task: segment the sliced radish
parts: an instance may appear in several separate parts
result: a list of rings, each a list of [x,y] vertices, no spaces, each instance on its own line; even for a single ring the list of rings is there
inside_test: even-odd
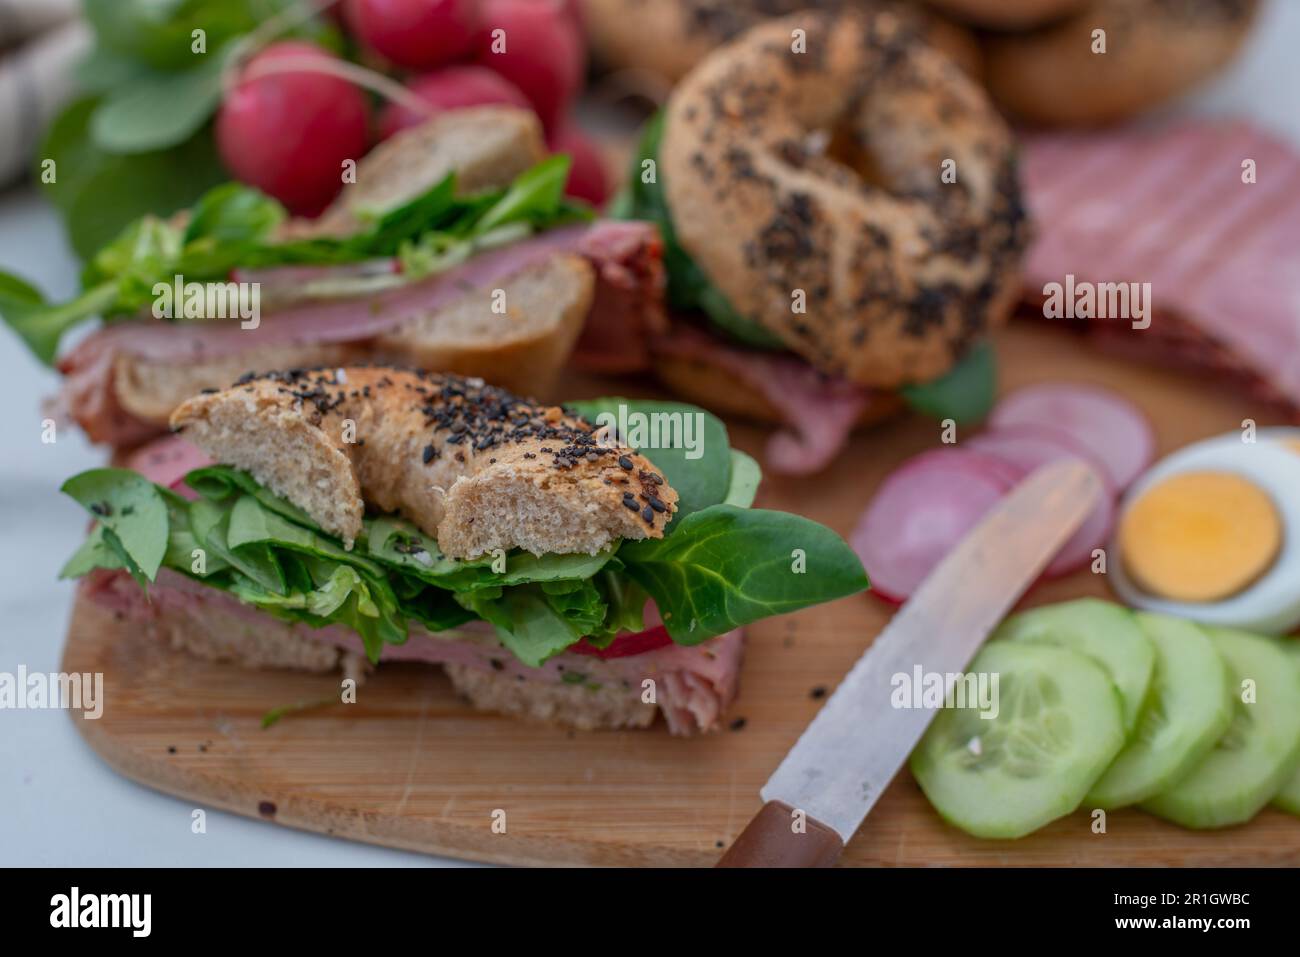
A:
[[[884,481],[852,535],[851,544],[863,562],[875,592],[890,600],[906,600],[942,559],[1008,491],[1012,483],[1007,481],[1007,465],[977,452],[946,448],[910,459]]]
[[[971,438],[964,443],[966,447],[1002,460],[1019,471],[1021,478],[1046,464],[1067,458],[1079,459],[1090,465],[1108,486],[1110,480],[1105,468],[1087,450],[1082,450],[1069,434],[1039,426],[1022,426],[1017,428],[996,429]],[[1089,516],[1043,572],[1047,577],[1057,577],[1079,568],[1089,560],[1093,550],[1104,543],[1110,532],[1114,514],[1113,492],[1108,490]]]
[[[993,410],[989,420],[991,431],[1023,426],[1037,426],[1065,432],[1103,464],[1116,490],[1123,490],[1151,463],[1156,443],[1149,421],[1137,407],[1112,391],[1080,384],[1041,384],[1021,389],[1002,399]]]

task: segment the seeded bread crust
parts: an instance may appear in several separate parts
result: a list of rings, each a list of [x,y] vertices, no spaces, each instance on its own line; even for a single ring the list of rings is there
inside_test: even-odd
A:
[[[280,372],[247,377],[228,390],[189,398],[172,416],[170,425],[216,461],[245,469],[273,491],[302,508],[326,530],[340,536],[349,547],[361,531],[365,505],[406,516],[453,558],[475,558],[497,549],[521,548],[533,553],[594,553],[620,539],[659,538],[676,509],[677,495],[645,457],[618,444],[585,421],[472,379],[378,366]]]
[[[921,37],[912,20],[871,5],[861,14],[802,13],[760,25],[709,56],[684,79],[668,102],[660,160],[662,182],[679,242],[740,313],[760,323],[823,372],[869,387],[890,389],[939,377],[1008,315],[1018,293],[1019,260],[1030,236],[1017,178],[1012,135],[981,89]],[[956,182],[943,183],[943,161],[955,161]],[[804,52],[792,52],[794,31],[803,31]],[[805,309],[792,309],[793,295],[802,290]]]
[[[1231,61],[1243,44],[1259,6],[1257,0],[1094,0],[1079,14],[1031,33],[990,35],[985,41],[989,87],[995,99],[1016,117],[1040,125],[1101,125],[1125,119],[1178,95]],[[1104,55],[1093,52],[1093,30],[1104,29],[1107,43]]]
[[[339,366],[378,361],[485,378],[506,389],[527,394],[548,394],[581,333],[594,301],[596,277],[590,262],[578,255],[565,253],[521,269],[498,284],[506,311],[493,311],[495,289],[475,288],[438,310],[417,317],[372,340],[335,344],[301,344],[267,347],[231,355],[182,362],[154,360],[123,353],[113,361],[113,388],[122,407],[134,417],[165,428],[172,412],[186,399],[204,390],[225,388],[245,373],[298,367]],[[273,314],[264,319],[273,324]]]

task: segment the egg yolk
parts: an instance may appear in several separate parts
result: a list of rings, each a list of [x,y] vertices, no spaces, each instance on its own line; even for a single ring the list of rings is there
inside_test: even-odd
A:
[[[1186,602],[1214,602],[1241,592],[1272,566],[1282,545],[1282,519],[1270,495],[1243,476],[1224,472],[1200,471],[1173,475],[1150,488],[1127,509],[1120,522],[1119,543],[1124,566],[1136,584],[1151,595]]]

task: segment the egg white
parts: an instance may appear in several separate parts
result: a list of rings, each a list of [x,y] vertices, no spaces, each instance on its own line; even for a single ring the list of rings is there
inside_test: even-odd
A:
[[[1240,432],[1233,432],[1187,446],[1160,461],[1134,483],[1123,499],[1121,516],[1148,490],[1173,475],[1195,471],[1233,472],[1255,483],[1272,498],[1282,524],[1282,544],[1274,563],[1259,579],[1238,594],[1217,602],[1195,603],[1158,598],[1143,591],[1125,574],[1117,533],[1111,543],[1109,577],[1113,588],[1127,604],[1146,610],[1181,617],[1208,624],[1270,634],[1283,634],[1300,625],[1300,453],[1279,443],[1283,440],[1300,440],[1300,428],[1272,428],[1260,430],[1255,443],[1244,443]]]

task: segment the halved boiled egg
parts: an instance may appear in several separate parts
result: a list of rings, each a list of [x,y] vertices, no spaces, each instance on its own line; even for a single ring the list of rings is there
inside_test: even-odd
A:
[[[1218,625],[1268,633],[1285,633],[1300,624],[1300,429],[1263,429],[1248,443],[1239,431],[1193,444],[1164,459],[1136,481],[1124,499],[1111,554],[1110,580],[1121,597],[1136,607]]]

